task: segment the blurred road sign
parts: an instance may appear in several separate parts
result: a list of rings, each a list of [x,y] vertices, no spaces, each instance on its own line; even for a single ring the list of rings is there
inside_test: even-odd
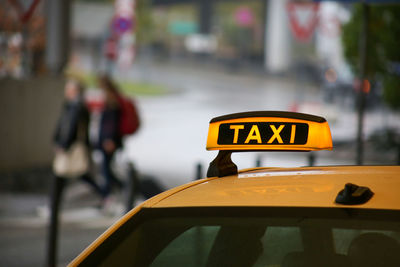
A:
[[[120,52],[118,58],[118,64],[121,69],[126,70],[130,68],[130,67],[133,63],[135,59],[135,47],[133,46],[129,46],[125,47],[122,47],[119,52]]]
[[[319,4],[317,3],[309,3],[303,2],[299,3],[291,2],[287,4],[287,8],[289,19],[291,29],[293,34],[296,39],[302,42],[306,42],[309,40],[313,33],[318,20],[318,16]]]
[[[115,38],[111,37],[107,39],[105,44],[105,48],[104,53],[105,51],[105,56],[110,60],[115,60],[117,56],[118,48],[118,42]]]
[[[136,0],[115,0],[114,9],[115,7],[114,16],[111,22],[111,35],[110,39],[106,41],[105,48],[105,53],[107,58],[111,61],[116,61],[116,66],[120,69],[126,70],[133,64],[135,57],[135,29],[136,25],[135,8]]]
[[[113,32],[119,35],[123,34],[130,31],[134,28],[134,22],[132,16],[131,18],[121,17],[115,17],[112,22],[112,28]]]
[[[234,15],[236,23],[240,26],[244,27],[248,27],[253,25],[254,21],[254,16],[252,11],[249,7],[243,6],[244,7],[240,7],[236,10]]]
[[[178,35],[186,35],[196,33],[198,30],[198,26],[195,22],[189,21],[172,21],[168,26],[168,30],[171,34]]]
[[[17,12],[22,23],[27,23],[32,16],[34,12],[40,1],[41,0],[32,0],[30,4],[29,6],[28,4],[28,9],[25,9],[24,5],[19,2],[21,1],[15,0],[9,0],[10,3],[14,8]],[[25,5],[26,3],[26,1],[22,1],[24,2]]]

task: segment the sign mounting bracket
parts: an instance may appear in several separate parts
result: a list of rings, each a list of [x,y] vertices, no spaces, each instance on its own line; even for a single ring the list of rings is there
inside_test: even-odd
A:
[[[207,177],[212,177],[216,176],[221,177],[230,175],[234,175],[238,173],[238,169],[235,163],[232,162],[231,156],[233,151],[225,150],[220,150],[217,156],[209,165],[209,167],[207,173]]]

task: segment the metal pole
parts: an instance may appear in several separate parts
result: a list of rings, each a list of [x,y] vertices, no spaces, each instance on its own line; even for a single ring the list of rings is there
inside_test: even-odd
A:
[[[50,1],[46,1],[47,6],[46,41],[46,64],[49,71],[54,74],[60,74],[62,71],[68,60],[69,54],[70,30],[70,6],[72,1],[62,0],[52,0]]]
[[[66,182],[64,178],[60,178],[55,176],[52,183],[51,193],[50,200],[50,218],[48,231],[47,254],[47,266],[52,267],[56,266],[57,258],[58,229],[59,209],[62,197],[63,190]]]
[[[398,142],[397,145],[397,165],[400,165],[400,142]]]
[[[212,0],[198,0],[199,8],[199,32],[202,34],[210,34],[211,32],[211,24],[213,13],[212,15],[213,7],[212,8],[213,3]]]
[[[261,167],[262,165],[262,158],[260,154],[258,154],[256,158],[256,165],[255,163],[256,167]]]
[[[262,31],[263,49],[263,65],[265,70],[266,70],[265,66],[267,66],[267,25],[268,15],[269,1],[271,0],[262,0],[261,2],[263,11],[262,14],[262,21],[263,29],[262,27],[263,33]]]
[[[316,157],[316,156],[314,152],[310,152],[308,156],[308,166],[312,167],[313,166],[315,165]]]
[[[203,168],[201,163],[197,163],[196,168],[196,178],[194,179],[198,180],[204,178],[203,175]]]
[[[368,28],[369,20],[369,5],[364,3],[362,5],[362,21],[360,41],[360,84],[358,90],[358,109],[357,140],[356,163],[358,165],[363,165],[364,144],[363,143],[363,123],[365,110],[366,100],[366,94],[364,90],[365,85],[364,82],[367,76],[368,56],[368,34],[369,26]]]
[[[138,173],[133,164],[131,163],[129,163],[129,171],[128,184],[128,188],[126,204],[126,212],[129,212],[133,207],[134,202],[139,191],[139,184]]]

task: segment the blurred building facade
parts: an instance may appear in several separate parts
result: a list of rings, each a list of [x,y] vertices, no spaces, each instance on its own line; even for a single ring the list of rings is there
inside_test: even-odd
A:
[[[0,171],[20,171],[25,169],[49,166],[53,155],[51,142],[53,129],[61,102],[62,97],[63,79],[59,76],[52,77],[47,75],[45,59],[46,47],[46,1],[0,1],[0,124],[0,138],[2,145],[0,152]]]

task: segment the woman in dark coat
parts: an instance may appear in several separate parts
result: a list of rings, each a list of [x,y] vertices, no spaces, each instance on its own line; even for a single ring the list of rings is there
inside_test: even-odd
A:
[[[70,80],[66,82],[65,91],[65,100],[59,120],[54,135],[54,141],[56,153],[61,150],[67,151],[73,143],[80,139],[86,144],[89,152],[88,126],[89,124],[89,113],[83,99],[84,88],[78,81]],[[91,177],[88,169],[88,172],[79,177],[90,185],[94,190],[97,193],[101,196],[103,196],[101,189],[94,181]],[[66,177],[57,177],[61,179]]]
[[[68,151],[77,140],[82,141],[88,146],[88,133],[89,113],[83,100],[83,86],[78,82],[74,80],[68,80],[65,86],[65,100],[59,120],[57,124],[53,140],[55,148],[56,154],[62,151]],[[67,181],[66,177],[55,174],[52,183],[52,187],[50,207],[50,217],[48,238],[47,247],[48,245],[47,253],[48,251],[47,260],[49,266],[54,266],[57,258],[57,248],[58,220],[59,208],[62,197],[63,189]],[[87,182],[103,200],[103,193],[101,189],[90,176],[89,171],[79,177]],[[89,157],[89,153],[86,155]],[[90,160],[88,157],[88,163]]]

